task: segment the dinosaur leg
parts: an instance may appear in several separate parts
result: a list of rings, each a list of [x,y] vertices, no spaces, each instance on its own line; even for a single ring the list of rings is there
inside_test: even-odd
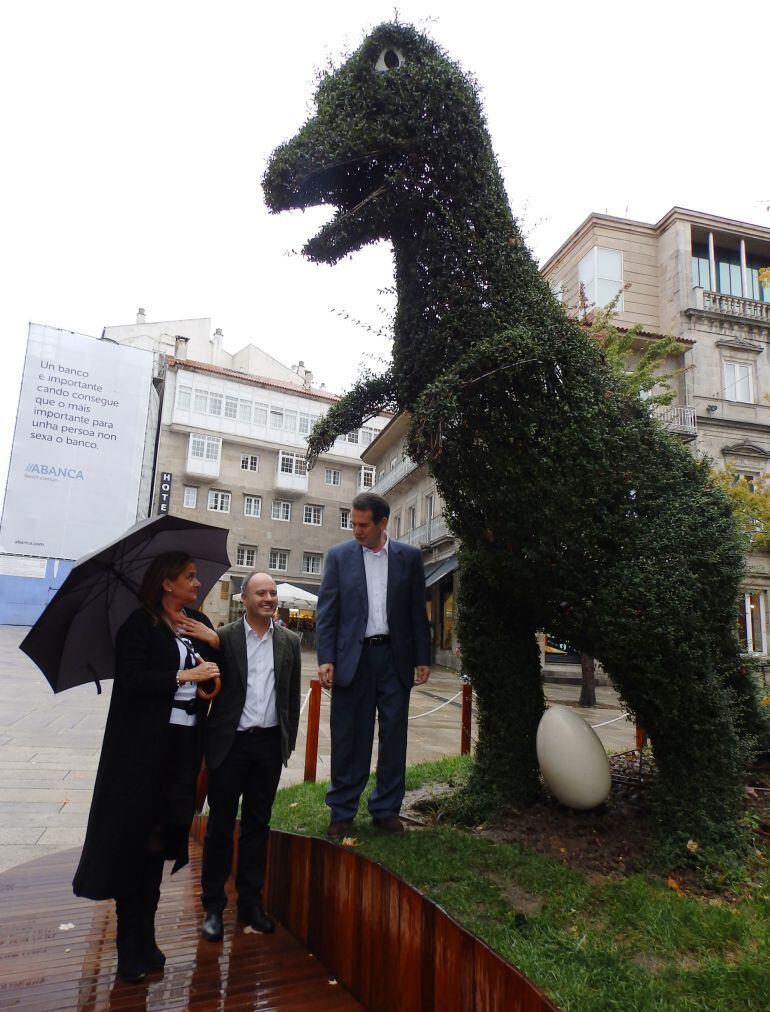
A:
[[[534,736],[544,708],[539,651],[533,625],[525,616],[505,603],[511,601],[511,588],[502,581],[494,581],[494,566],[484,552],[462,550],[458,618],[464,671],[469,675],[476,693],[478,737],[474,765],[468,796],[473,817],[481,817],[502,806],[527,804],[535,798],[540,788]]]

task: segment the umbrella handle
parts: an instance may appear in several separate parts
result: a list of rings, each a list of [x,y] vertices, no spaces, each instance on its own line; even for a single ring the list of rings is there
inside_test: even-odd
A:
[[[221,690],[221,676],[214,676],[213,680],[214,682],[214,686],[211,692],[206,692],[199,683],[196,693],[197,697],[206,701],[214,700]]]

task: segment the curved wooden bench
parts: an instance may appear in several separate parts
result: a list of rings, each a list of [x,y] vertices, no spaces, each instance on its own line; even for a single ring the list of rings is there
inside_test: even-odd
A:
[[[272,913],[369,1010],[380,1012],[558,1012],[558,1008],[528,977],[455,922],[445,911],[418,890],[382,866],[358,852],[315,837],[305,837],[273,830],[270,835],[265,901]],[[205,832],[205,817],[197,817],[193,832],[201,841]]]

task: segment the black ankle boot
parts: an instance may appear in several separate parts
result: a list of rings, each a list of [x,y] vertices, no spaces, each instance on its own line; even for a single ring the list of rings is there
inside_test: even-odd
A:
[[[116,944],[118,956],[117,974],[126,983],[138,983],[146,977],[146,966],[141,951],[141,902],[139,896],[133,895],[116,900],[117,926]]]

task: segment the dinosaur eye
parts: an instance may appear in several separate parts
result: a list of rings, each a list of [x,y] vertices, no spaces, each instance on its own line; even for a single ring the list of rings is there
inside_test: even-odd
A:
[[[405,61],[404,55],[399,49],[392,47],[388,47],[381,50],[375,66],[376,71],[382,73],[397,69],[403,65]]]

